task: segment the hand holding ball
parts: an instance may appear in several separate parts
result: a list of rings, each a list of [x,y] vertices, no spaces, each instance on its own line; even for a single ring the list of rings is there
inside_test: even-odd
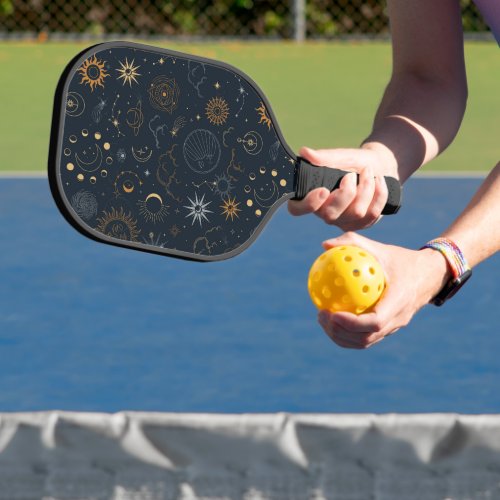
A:
[[[380,264],[370,253],[363,249],[355,246],[340,246],[329,249],[317,258],[310,270],[308,280],[308,290],[314,304],[320,309],[324,309],[334,312],[346,311],[358,314],[368,312],[378,301],[385,287],[385,280],[383,270]]]

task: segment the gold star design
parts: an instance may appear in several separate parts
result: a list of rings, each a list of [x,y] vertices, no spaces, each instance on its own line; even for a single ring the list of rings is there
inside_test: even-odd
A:
[[[216,82],[214,86],[216,89],[219,89],[221,86],[219,82]]]
[[[132,80],[134,83],[138,83],[136,77],[141,75],[136,71],[140,66],[134,66],[134,59],[129,63],[126,57],[124,64],[121,60],[119,63],[121,65],[121,69],[116,69],[120,74],[119,79],[123,79],[123,86],[127,83],[132,87]]]

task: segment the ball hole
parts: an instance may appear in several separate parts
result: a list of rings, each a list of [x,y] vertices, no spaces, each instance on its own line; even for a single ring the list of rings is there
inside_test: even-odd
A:
[[[369,291],[369,286],[365,285],[362,289],[363,293],[368,293]]]
[[[348,262],[352,261],[352,257],[350,256],[345,256],[344,259],[344,261]]]
[[[352,275],[355,277],[359,277],[360,275],[360,271],[358,269],[354,269],[352,272]]]
[[[342,287],[344,284],[344,279],[340,277],[338,277],[334,280],[334,284],[339,287]]]
[[[322,289],[322,294],[326,299],[330,298],[332,294],[331,291],[329,287],[325,285]]]
[[[366,257],[367,255],[367,254],[363,252],[359,252],[359,255],[362,257]]]
[[[374,268],[372,267],[370,267],[369,270],[370,274],[375,275],[376,272]]]
[[[316,282],[320,281],[322,272],[316,271],[318,272],[315,272],[313,276],[313,280]]]
[[[342,308],[341,304],[334,302],[332,308],[333,306],[333,310],[338,311],[340,311]]]
[[[351,301],[350,297],[348,296],[350,295],[343,295],[342,300],[343,303],[345,304],[349,304]]]
[[[382,286],[380,283],[377,288],[378,291],[380,292],[382,290]]]
[[[312,297],[315,304],[318,308],[321,308],[323,304],[322,303],[321,299],[315,294],[313,294]]]
[[[359,307],[356,307],[356,314],[358,314],[358,315],[364,312],[366,308],[361,306],[357,306]]]

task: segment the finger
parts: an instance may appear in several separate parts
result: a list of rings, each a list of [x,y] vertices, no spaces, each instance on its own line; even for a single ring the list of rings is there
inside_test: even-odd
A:
[[[321,311],[318,315],[318,321],[323,328],[325,332],[334,342],[343,347],[361,349],[366,346],[366,341],[364,337],[358,334],[354,334],[339,326],[335,321],[336,314],[325,311]]]
[[[358,315],[348,312],[337,312],[334,321],[337,328],[354,334],[363,335],[368,335],[380,332],[385,325],[383,320],[377,313],[373,312]]]
[[[337,323],[336,324],[335,319],[330,323],[330,331],[335,338],[355,346],[360,349],[366,349],[378,343],[385,338],[386,335],[380,332],[358,332],[348,331]]]
[[[326,240],[322,242],[322,246],[326,249],[332,248],[336,246],[349,245],[356,245],[364,248],[369,251],[370,241],[369,239],[352,231],[348,231],[340,236]]]
[[[356,191],[356,195],[354,199],[344,212],[344,217],[347,223],[351,220],[356,221],[364,219],[373,200],[375,191],[375,180],[372,167],[367,167],[360,172]]]
[[[388,196],[388,190],[387,185],[383,176],[375,176],[374,182],[375,184],[374,188],[374,192],[372,202],[367,211],[365,219],[366,223],[371,225],[375,224],[382,216],[381,214],[387,202]]]
[[[329,224],[334,224],[349,206],[356,197],[357,187],[357,177],[355,173],[349,173],[342,178],[339,188],[332,192],[319,209],[315,213]]]
[[[303,215],[315,212],[321,207],[328,198],[330,194],[327,188],[319,188],[312,191],[306,195],[306,197],[299,201],[297,200],[290,200],[288,203],[288,207],[289,213],[295,216]]]

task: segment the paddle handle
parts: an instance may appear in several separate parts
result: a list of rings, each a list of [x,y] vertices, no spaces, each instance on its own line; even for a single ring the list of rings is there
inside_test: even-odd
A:
[[[295,175],[295,181],[294,185],[295,195],[293,199],[297,200],[301,200],[311,191],[320,187],[325,187],[331,191],[338,188],[343,177],[349,173],[339,169],[329,167],[313,165],[302,157],[297,158],[298,163]],[[402,193],[402,186],[396,178],[386,176],[384,177],[388,190],[388,197],[387,202],[381,214],[395,214],[399,209],[401,205]],[[357,182],[359,182],[359,175],[357,175]]]

